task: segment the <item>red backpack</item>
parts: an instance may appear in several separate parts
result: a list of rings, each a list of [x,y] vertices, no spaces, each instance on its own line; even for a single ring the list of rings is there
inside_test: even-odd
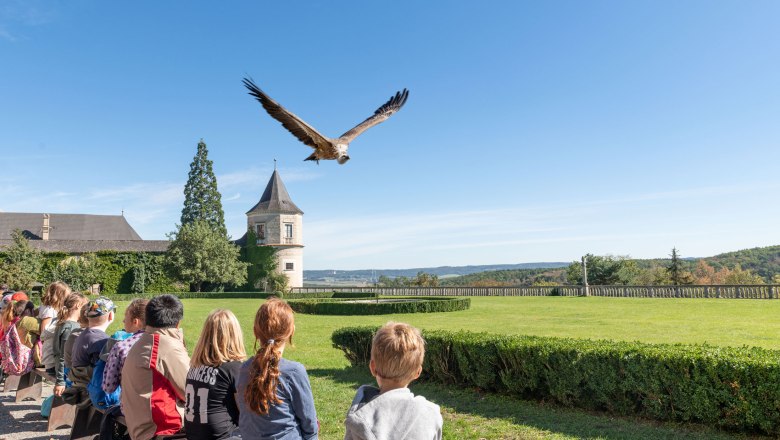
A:
[[[0,366],[6,374],[21,376],[31,371],[34,367],[33,350],[21,343],[16,326],[19,318],[10,323],[10,325],[0,340],[0,355],[2,359],[0,362]]]

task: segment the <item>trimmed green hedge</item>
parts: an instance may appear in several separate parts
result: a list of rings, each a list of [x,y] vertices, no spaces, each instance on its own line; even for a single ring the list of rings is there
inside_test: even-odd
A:
[[[289,300],[288,302],[293,310],[299,313],[329,315],[366,315],[445,312],[464,310],[470,308],[470,298],[429,297],[411,298],[402,298],[410,301],[388,302],[365,302],[359,303],[349,302],[349,298],[338,299],[334,297],[330,299]]]
[[[299,293],[285,293],[284,298],[287,299],[350,299],[371,298],[377,298],[379,294],[367,292],[341,292],[335,291],[333,292],[321,292]]]
[[[524,398],[553,401],[563,405],[626,415],[637,415],[653,419],[703,423],[725,429],[780,435],[780,352],[753,347],[718,347],[706,345],[673,345],[525,336],[507,336],[465,332],[423,331],[427,348],[422,378],[442,383],[476,387],[489,391],[507,393]],[[367,364],[370,357],[371,338],[377,327],[352,327],[337,330],[332,336],[334,347],[342,349],[352,365]]]
[[[272,296],[280,297],[284,296],[279,292],[275,293],[263,292],[163,292],[165,293],[121,294],[103,294],[114,301],[127,301],[136,298],[144,298],[149,299],[167,293],[176,296],[181,299],[238,299],[242,298],[253,299],[266,299]]]

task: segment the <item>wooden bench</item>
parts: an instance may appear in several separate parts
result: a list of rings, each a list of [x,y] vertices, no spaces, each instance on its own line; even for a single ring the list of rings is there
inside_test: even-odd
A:
[[[15,402],[19,403],[27,399],[32,399],[37,401],[41,400],[43,380],[42,376],[38,374],[33,370],[21,376],[9,376],[7,382],[13,378],[18,378],[16,384],[16,393]]]
[[[63,426],[73,426],[75,415],[75,406],[71,404],[66,403],[61,396],[54,396],[52,402],[52,406],[48,420],[47,431],[52,431]],[[44,380],[48,381],[56,385],[56,378],[50,375],[43,369],[39,368],[32,371]]]
[[[16,391],[19,384],[20,376],[7,375],[5,379],[3,390],[4,393]]]

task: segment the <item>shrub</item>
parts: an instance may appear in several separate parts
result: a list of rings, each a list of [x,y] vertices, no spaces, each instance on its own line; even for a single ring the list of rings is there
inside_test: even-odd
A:
[[[335,291],[333,292],[320,292],[298,293],[289,293],[285,294],[285,299],[328,299],[332,298],[337,299],[349,299],[372,298],[378,297],[378,293],[364,292],[341,292]]]
[[[289,300],[288,303],[295,312],[310,314],[335,315],[368,315],[391,314],[448,312],[468,309],[470,305],[470,298],[452,298],[442,297],[432,298],[428,297],[418,298],[407,298],[392,302],[354,302],[349,298],[335,298],[319,299]]]
[[[281,292],[194,292],[171,292],[169,293],[181,299],[237,299],[241,298],[246,299],[266,299],[272,296],[281,297],[283,296]],[[127,301],[136,298],[142,298],[149,299],[165,293],[150,293],[129,294],[105,294],[103,295],[115,301]]]
[[[780,352],[752,347],[718,347],[706,345],[673,345],[525,336],[504,336],[479,333],[436,331],[423,331],[427,346],[423,374],[423,379],[510,394],[520,397],[553,401],[563,405],[604,411],[624,415],[632,414],[659,420],[703,423],[726,429],[779,435],[780,428]],[[353,365],[366,364],[370,358],[370,340],[377,327],[354,327],[336,330],[332,337],[334,346],[343,350]]]

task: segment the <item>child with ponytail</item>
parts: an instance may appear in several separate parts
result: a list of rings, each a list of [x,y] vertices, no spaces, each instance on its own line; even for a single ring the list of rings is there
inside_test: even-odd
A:
[[[65,343],[73,332],[80,328],[79,318],[82,313],[82,309],[88,302],[86,298],[83,294],[76,292],[68,294],[62,303],[57,317],[57,321],[52,342],[52,350],[55,361],[55,376],[56,380],[54,388],[54,395],[61,396],[65,389],[66,385]]]
[[[291,343],[295,329],[293,312],[288,304],[277,298],[271,298],[264,303],[257,312],[254,324],[254,334],[259,345],[256,355],[242,365],[238,381],[239,426],[243,438],[272,438],[280,440],[318,439],[318,426],[311,388],[306,371],[302,364],[282,358],[285,347]]]

